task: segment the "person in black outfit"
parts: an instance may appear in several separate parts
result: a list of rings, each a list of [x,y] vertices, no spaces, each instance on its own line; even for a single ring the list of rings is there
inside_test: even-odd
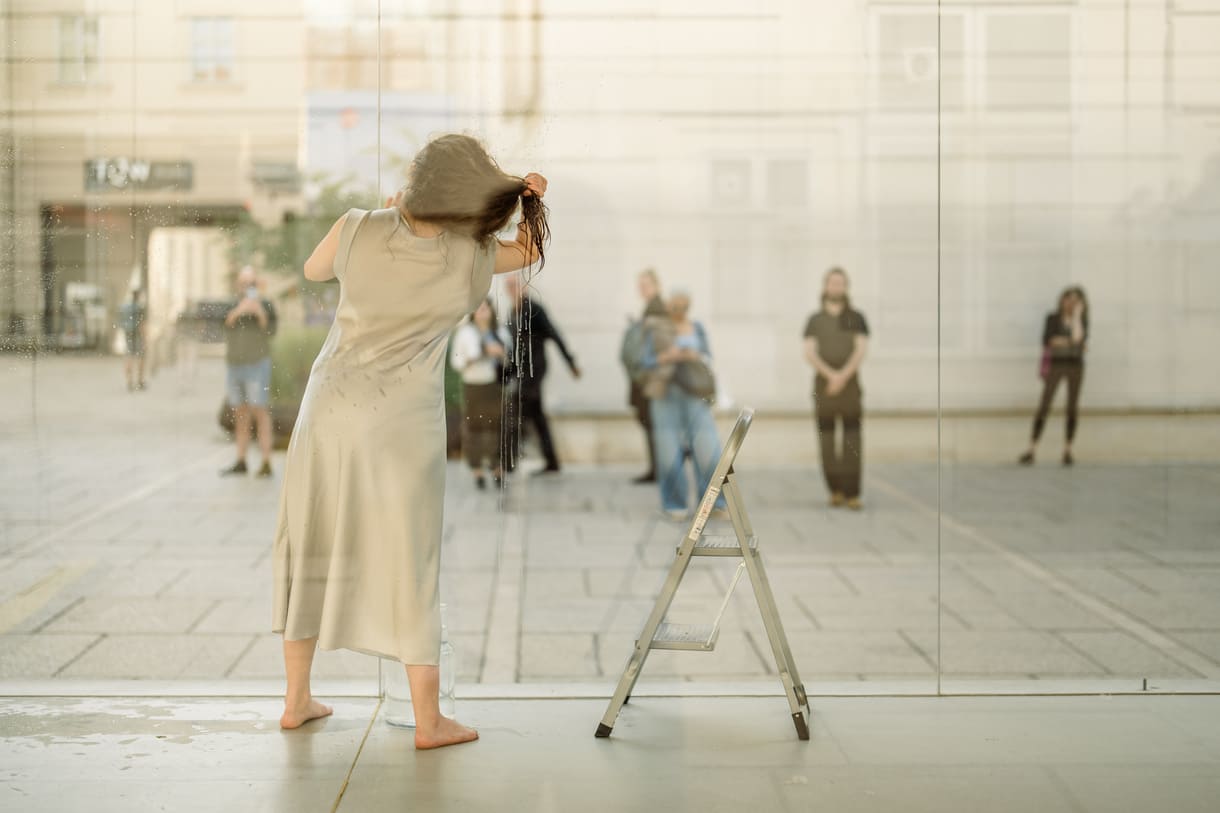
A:
[[[519,277],[513,276],[506,281],[506,289],[513,304],[505,322],[513,342],[512,353],[505,367],[506,378],[517,380],[519,388],[515,397],[510,396],[505,423],[507,433],[505,469],[513,472],[519,459],[520,428],[523,421],[529,421],[535,429],[546,465],[534,474],[551,474],[560,471],[560,464],[555,450],[548,419],[543,409],[543,381],[547,372],[546,341],[553,341],[558,347],[574,377],[579,379],[582,372],[544,308],[527,295]]]
[[[632,367],[636,360],[623,358],[629,378],[628,402],[645,433],[648,450],[648,467],[645,473],[633,479],[634,483],[656,483],[656,452],[651,420],[651,412],[648,398],[645,394],[643,385],[648,371],[642,368]],[[634,330],[643,335],[646,321],[651,317],[668,318],[668,309],[660,294],[659,280],[655,271],[650,268],[639,273],[637,280],[639,294],[645,305],[641,318],[628,327],[628,339]],[[624,352],[629,351],[625,344]]]
[[[830,502],[833,507],[845,505],[854,510],[860,510],[860,488],[862,464],[862,394],[858,371],[867,349],[868,329],[864,315],[852,308],[847,294],[848,280],[845,272],[838,267],[830,269],[825,278],[821,309],[808,318],[804,333],[805,358],[816,371],[813,394],[815,423],[820,442],[823,473],[831,495]],[[842,450],[836,449],[836,422],[842,422]]]
[[[1064,467],[1074,464],[1071,448],[1078,423],[1078,403],[1084,372],[1084,356],[1088,334],[1088,310],[1087,299],[1082,288],[1074,286],[1064,290],[1060,297],[1057,310],[1047,315],[1042,336],[1043,355],[1040,373],[1044,381],[1043,391],[1033,424],[1030,445],[1018,460],[1022,465],[1033,465],[1035,451],[1059,382],[1066,379],[1067,391],[1066,438],[1062,461]]]

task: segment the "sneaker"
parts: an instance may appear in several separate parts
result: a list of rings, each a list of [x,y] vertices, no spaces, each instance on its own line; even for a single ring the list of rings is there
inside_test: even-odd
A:
[[[832,492],[830,499],[830,507],[840,507],[844,505],[846,501],[845,496],[839,492]]]
[[[1071,467],[1074,463],[1074,459],[1070,451],[1065,451],[1063,455],[1062,461],[1062,465],[1066,467]]]
[[[668,519],[676,521],[682,521],[687,520],[689,515],[687,509],[665,509],[663,512],[664,516]]]
[[[1028,466],[1034,464],[1034,454],[1031,452],[1026,452],[1018,458],[1018,464]]]
[[[493,475],[492,481],[495,488],[499,489],[503,487],[504,481],[503,477],[498,475]]]
[[[657,480],[655,472],[649,472],[631,479],[632,484],[640,484],[655,483]]]
[[[475,485],[478,490],[485,490],[487,485],[485,477],[480,475],[475,478]]]
[[[726,520],[731,519],[728,509],[716,508],[709,513],[709,519]]]
[[[272,476],[272,470],[269,461],[264,461],[257,473],[257,476],[264,478]]]
[[[562,470],[557,466],[546,466],[531,473],[531,476],[544,476],[557,474]]]
[[[850,510],[857,511],[862,510],[862,503],[858,497],[851,497],[846,500],[846,505]]]
[[[223,469],[218,473],[222,476],[241,474],[246,474],[248,470],[245,460],[240,460],[230,467]]]

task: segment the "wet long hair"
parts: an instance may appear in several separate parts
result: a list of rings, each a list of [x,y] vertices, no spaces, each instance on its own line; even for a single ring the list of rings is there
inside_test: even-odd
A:
[[[538,270],[545,264],[545,245],[550,236],[546,206],[540,197],[522,194],[527,190],[524,178],[504,173],[478,140],[463,134],[447,134],[430,141],[415,157],[399,205],[400,209],[417,219],[485,244],[506,227],[519,205],[538,259]]]

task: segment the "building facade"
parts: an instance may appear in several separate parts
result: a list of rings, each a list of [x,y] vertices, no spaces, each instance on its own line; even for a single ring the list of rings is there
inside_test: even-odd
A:
[[[557,374],[548,394],[560,412],[620,412],[626,405],[616,349],[628,316],[638,312],[633,276],[645,266],[694,293],[694,314],[708,326],[727,401],[783,412],[807,409],[811,373],[801,356],[801,331],[829,266],[845,267],[873,337],[863,377],[870,408],[896,411],[1026,409],[1035,396],[1041,324],[1065,285],[1084,285],[1091,303],[1087,405],[1112,409],[1213,409],[1220,405],[1220,386],[1210,348],[1220,342],[1220,2],[1208,0],[1018,3],[960,2],[708,3],[510,0],[366,0],[269,3],[9,0],[1,22],[7,34],[0,144],[11,156],[0,175],[4,219],[0,314],[10,335],[54,333],[58,291],[69,281],[103,279],[111,303],[147,271],[148,235],[159,226],[223,228],[246,212],[272,227],[287,212],[309,212],[313,185],[339,179],[377,200],[396,189],[412,152],[434,132],[459,129],[484,137],[509,172],[543,171],[551,178],[554,244],[536,284],[588,373],[578,382]]]

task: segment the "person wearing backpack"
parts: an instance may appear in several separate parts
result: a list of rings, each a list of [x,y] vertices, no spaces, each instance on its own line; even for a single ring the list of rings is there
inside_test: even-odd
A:
[[[643,364],[647,338],[646,320],[652,317],[667,317],[667,309],[660,295],[659,281],[655,270],[648,267],[637,276],[638,291],[645,305],[641,318],[630,322],[624,334],[620,350],[620,360],[627,374],[629,383],[628,402],[645,434],[648,451],[648,468],[645,473],[633,479],[634,483],[656,483],[656,452],[652,429],[649,400],[644,393],[644,385],[648,371]]]

